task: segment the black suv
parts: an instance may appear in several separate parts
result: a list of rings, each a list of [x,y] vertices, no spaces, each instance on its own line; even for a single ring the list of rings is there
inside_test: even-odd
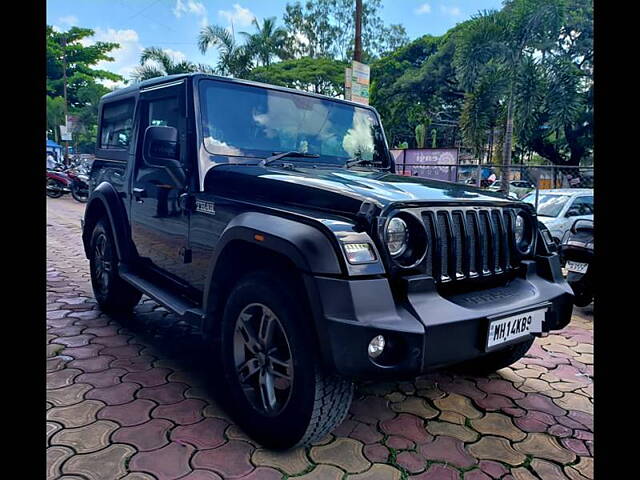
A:
[[[378,115],[372,107],[301,91],[201,74],[157,78],[109,93],[101,99],[96,159],[91,169],[91,192],[83,221],[83,239],[96,298],[103,311],[131,310],[144,293],[198,328],[212,347],[210,365],[223,373],[236,420],[243,429],[262,444],[276,449],[311,443],[326,435],[345,418],[353,393],[352,379],[410,378],[439,367],[460,363],[474,372],[487,372],[507,366],[526,354],[535,337],[569,324],[573,297],[563,276],[547,230],[538,222],[532,206],[472,187],[397,175]]]

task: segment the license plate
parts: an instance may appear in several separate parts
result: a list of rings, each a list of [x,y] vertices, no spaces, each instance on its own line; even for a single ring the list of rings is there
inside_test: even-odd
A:
[[[584,263],[571,261],[567,261],[567,262],[566,266],[568,271],[578,273],[585,274],[588,268],[588,263]]]
[[[528,336],[532,333],[538,333],[542,331],[542,322],[545,316],[546,308],[518,314],[490,321],[486,349],[488,350],[506,343],[510,343],[517,339]]]

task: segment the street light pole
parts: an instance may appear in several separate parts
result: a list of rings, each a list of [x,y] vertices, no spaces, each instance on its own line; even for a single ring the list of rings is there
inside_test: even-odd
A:
[[[362,0],[356,0],[355,21],[355,41],[354,56],[354,60],[358,62],[362,62],[362,42],[361,38],[362,22]]]

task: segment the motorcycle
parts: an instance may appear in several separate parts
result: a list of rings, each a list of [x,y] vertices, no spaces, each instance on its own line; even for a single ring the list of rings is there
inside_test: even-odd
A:
[[[70,190],[71,194],[75,200],[81,203],[86,203],[88,200],[89,192],[88,175],[81,170],[83,169],[73,169],[73,168],[66,171],[67,175],[71,181],[70,186]]]
[[[581,219],[577,219],[573,224],[571,228],[565,234],[561,242],[560,251],[563,260],[567,271],[567,281],[571,287],[574,293],[574,304],[579,307],[584,307],[590,304],[593,300],[593,281],[592,262],[594,246],[594,225],[593,220]]]
[[[58,166],[53,169],[47,169],[47,177],[46,194],[51,198],[58,198],[67,193],[71,193],[71,180],[68,175],[64,172],[62,168]]]

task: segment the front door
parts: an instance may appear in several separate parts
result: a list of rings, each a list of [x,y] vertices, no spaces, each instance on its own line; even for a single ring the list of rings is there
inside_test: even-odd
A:
[[[148,91],[143,91],[140,98],[139,123],[141,132],[136,155],[132,181],[132,198],[131,204],[132,226],[132,237],[137,250],[145,265],[170,276],[181,278],[185,265],[185,251],[188,246],[189,212],[180,207],[179,198],[187,189],[186,165],[187,157],[186,141],[185,86],[183,82],[177,85],[154,87]],[[179,149],[182,168],[151,165],[143,152],[144,133],[148,126],[169,126],[178,129]]]

